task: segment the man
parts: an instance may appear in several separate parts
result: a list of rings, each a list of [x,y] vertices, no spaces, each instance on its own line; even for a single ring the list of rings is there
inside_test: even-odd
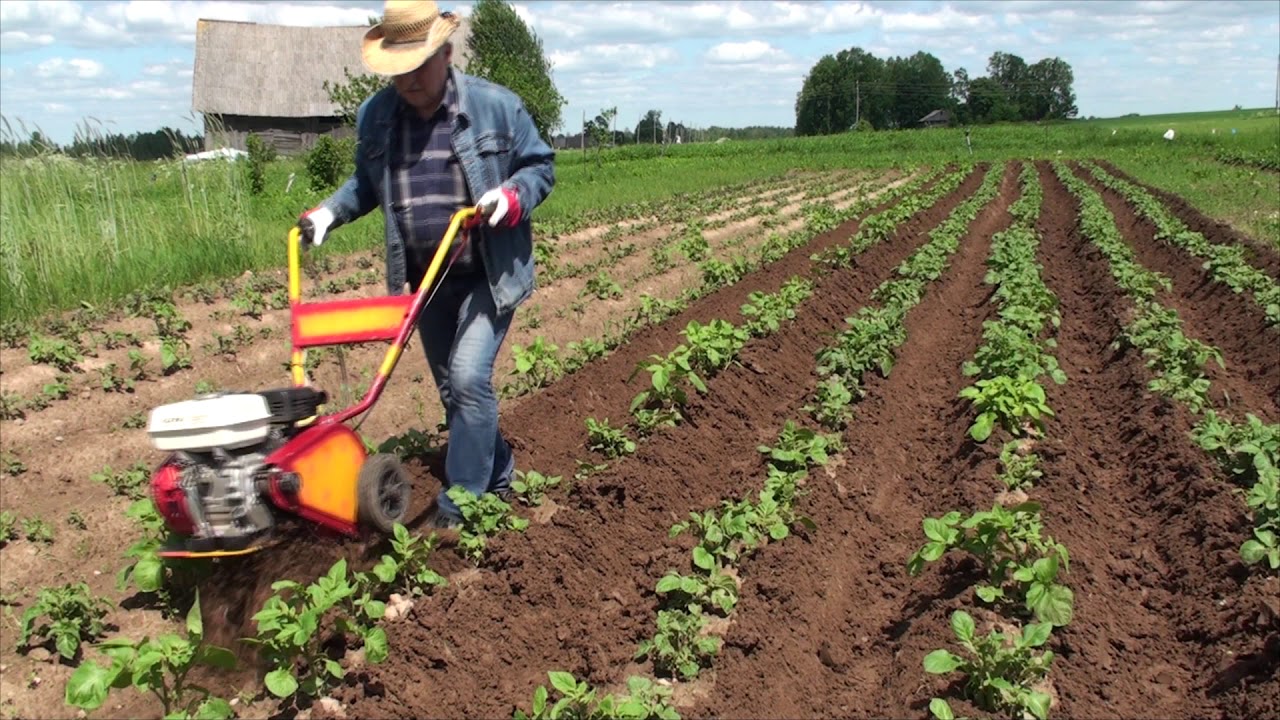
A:
[[[384,210],[388,291],[402,294],[406,283],[416,290],[453,214],[457,209],[476,204],[495,207],[485,223],[476,228],[423,312],[417,328],[443,404],[449,436],[444,482],[430,523],[439,528],[457,527],[461,513],[445,492],[455,484],[478,496],[490,491],[508,497],[515,457],[498,427],[497,397],[492,384],[493,363],[518,306],[531,295],[535,284],[530,216],[554,186],[554,152],[541,138],[520,98],[505,88],[465,74],[451,66],[451,35],[460,23],[454,14],[439,12],[434,1],[386,1],[382,23],[370,29],[363,40],[363,61],[369,72],[393,78],[393,84],[366,100],[358,110],[356,165],[351,179],[319,206],[304,214],[299,223],[303,239],[319,246],[327,233],[380,207]]]

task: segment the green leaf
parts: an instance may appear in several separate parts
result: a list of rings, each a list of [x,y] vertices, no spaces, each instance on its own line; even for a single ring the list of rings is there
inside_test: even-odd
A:
[[[80,644],[79,633],[74,631],[63,633],[58,633],[55,639],[55,646],[61,656],[69,660],[74,658]]]
[[[290,696],[296,692],[298,688],[298,683],[288,668],[281,667],[268,673],[264,679],[265,684],[270,692],[274,695],[281,698],[285,698]]]
[[[193,720],[226,720],[232,717],[233,713],[232,707],[226,700],[219,698],[208,698],[198,706]]]
[[[958,639],[964,642],[968,642],[973,639],[975,631],[975,623],[972,617],[967,613],[963,611],[957,611],[953,613],[951,620],[951,626]]]
[[[1029,623],[1023,629],[1021,646],[1026,647],[1041,647],[1049,638],[1052,631],[1052,625],[1045,623]]]
[[[1027,594],[1027,607],[1033,611],[1039,621],[1055,626],[1064,626],[1069,624],[1073,617],[1073,591],[1069,588],[1060,584],[1046,585],[1037,583],[1032,585]]]
[[[926,518],[923,522],[923,529],[925,534],[929,539],[939,543],[945,543],[949,542],[951,528],[941,521],[935,518]]]
[[[197,640],[202,634],[202,620],[201,609],[198,591],[186,618],[186,623],[188,634]]]
[[[164,566],[162,560],[156,555],[148,555],[139,559],[132,569],[131,577],[140,591],[145,592],[156,592],[160,590],[163,584],[163,576]]]
[[[65,686],[64,697],[65,704],[89,711],[97,709],[105,701],[115,677],[116,673],[92,662],[86,662],[78,667],[73,673]]]
[[[380,627],[376,627],[370,631],[364,638],[364,647],[367,661],[372,664],[379,664],[388,658],[389,651],[387,637],[384,629]]]
[[[575,694],[577,690],[577,682],[575,678],[571,673],[560,671],[551,671],[547,674],[553,687],[563,695],[571,696]]]
[[[532,710],[535,717],[541,718],[545,709],[548,697],[548,692],[545,686],[540,685],[535,691],[533,699]]]
[[[715,565],[714,557],[703,547],[700,545],[694,548],[692,553],[694,562],[697,567],[706,570],[711,570]]]
[[[930,702],[929,709],[935,720],[954,720],[955,717],[953,712],[946,701],[939,698],[933,698]]]
[[[945,650],[940,649],[930,653],[923,659],[923,666],[926,672],[933,674],[945,674],[953,671],[962,666],[964,662],[961,658]]]
[[[229,650],[221,647],[213,646],[203,646],[202,651],[202,660],[204,664],[221,669],[233,669],[236,664],[236,659],[233,653]]]
[[[324,661],[325,668],[329,675],[337,679],[340,679],[344,677],[344,670],[338,662],[330,658],[326,658]]]
[[[682,578],[676,575],[667,575],[657,582],[656,592],[661,593],[667,593],[677,589],[681,586]]]
[[[1026,697],[1025,702],[1027,707],[1038,720],[1047,720],[1049,714],[1050,704],[1050,698],[1047,694],[1036,691],[1030,691]]]
[[[977,418],[970,431],[970,435],[976,442],[985,442],[990,436],[994,428],[995,416],[993,413],[983,413]]]
[[[996,587],[983,585],[975,587],[975,592],[981,600],[987,603],[993,603],[998,599],[1003,597],[1003,591]]]
[[[1240,555],[1245,564],[1250,565],[1256,564],[1260,562],[1266,557],[1267,549],[1264,545],[1256,540],[1251,540],[1244,542],[1240,549]]]

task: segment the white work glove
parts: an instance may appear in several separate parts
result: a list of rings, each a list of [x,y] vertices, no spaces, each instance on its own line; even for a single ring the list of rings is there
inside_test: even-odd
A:
[[[298,224],[303,242],[317,246],[321,245],[329,228],[333,223],[335,218],[331,210],[322,205],[303,214],[300,218]]]
[[[512,190],[502,187],[497,187],[483,194],[477,204],[483,208],[493,207],[492,211],[488,215],[488,223],[490,227],[496,227],[506,218],[506,227],[513,227],[519,222],[520,214],[519,202],[518,198]]]

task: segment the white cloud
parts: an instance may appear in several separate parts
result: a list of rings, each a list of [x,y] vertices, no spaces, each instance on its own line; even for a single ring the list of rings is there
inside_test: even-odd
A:
[[[104,73],[105,67],[100,63],[94,60],[53,58],[37,64],[34,68],[34,76],[43,79],[91,79],[101,77]]]
[[[882,23],[884,30],[889,31],[927,32],[952,31],[978,28],[986,22],[982,17],[959,12],[948,6],[944,5],[940,10],[929,13],[906,12],[902,13],[884,12]]]
[[[50,45],[54,43],[55,39],[53,35],[46,33],[31,33],[20,31],[5,31],[0,33],[0,53],[19,52],[26,50]]]
[[[617,68],[621,69],[636,68],[650,69],[678,61],[679,55],[673,48],[655,45],[627,44],[616,45],[593,45],[574,50],[553,50],[547,54],[555,71],[597,70],[608,68]]]
[[[757,40],[742,42],[727,42],[718,44],[709,49],[705,56],[706,60],[712,63],[723,64],[733,64],[748,63],[785,58],[786,54],[766,42]]]

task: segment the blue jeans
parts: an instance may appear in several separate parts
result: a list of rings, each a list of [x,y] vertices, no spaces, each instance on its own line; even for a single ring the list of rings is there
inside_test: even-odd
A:
[[[446,277],[435,296],[421,312],[418,328],[425,353],[443,404],[449,436],[446,456],[444,485],[438,497],[439,512],[454,520],[460,517],[459,509],[445,494],[451,485],[461,486],[476,496],[508,489],[514,464],[513,452],[498,428],[498,399],[492,383],[494,361],[511,323],[513,312],[499,315],[484,271],[470,274]]]

